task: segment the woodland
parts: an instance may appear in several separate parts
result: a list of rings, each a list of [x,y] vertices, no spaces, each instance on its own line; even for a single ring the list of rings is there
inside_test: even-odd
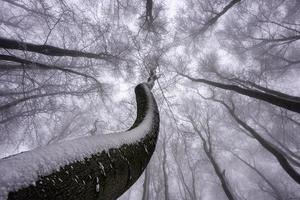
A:
[[[300,200],[300,106],[300,0],[100,0],[0,0],[0,177],[5,177],[7,170],[22,170],[28,160],[18,166],[7,167],[6,160],[13,159],[15,155],[30,155],[22,152],[33,151],[51,157],[61,149],[46,147],[61,144],[88,146],[91,141],[71,143],[79,138],[95,138],[101,135],[99,144],[108,149],[105,155],[114,164],[100,165],[104,170],[118,166],[118,160],[114,161],[110,157],[111,144],[120,145],[132,144],[130,136],[123,138],[116,134],[111,142],[105,141],[106,136],[126,130],[130,134],[151,127],[150,133],[159,134],[142,141],[148,145],[142,153],[130,154],[128,173],[133,173],[132,177],[128,175],[126,186],[119,190],[105,188],[121,187],[122,177],[113,177],[111,182],[98,184],[98,175],[91,184],[96,193],[103,192],[104,196],[82,194],[77,197],[63,198],[58,191],[56,199],[82,199],[159,200]],[[0,179],[0,199],[24,199],[30,192],[15,195],[7,192],[9,188],[19,189],[16,184],[24,185],[24,181],[8,183],[6,178]],[[80,179],[86,185],[88,175],[78,175],[77,184]],[[47,186],[47,192],[56,191],[57,187]],[[61,152],[61,159],[68,160],[67,153]],[[27,174],[15,175],[21,181]],[[151,122],[143,124],[138,116]],[[39,184],[33,183],[30,190],[35,187],[39,190]],[[74,183],[62,186],[67,190]],[[145,128],[137,129],[140,122]],[[106,170],[108,180],[111,174]],[[41,199],[55,199],[45,196]],[[34,197],[26,199],[40,199]]]

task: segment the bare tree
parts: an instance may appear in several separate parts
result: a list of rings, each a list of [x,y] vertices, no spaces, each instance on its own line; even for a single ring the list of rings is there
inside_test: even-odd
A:
[[[280,96],[262,92],[258,90],[252,89],[243,88],[239,86],[230,84],[225,84],[208,80],[204,79],[193,78],[187,75],[183,74],[180,73],[180,75],[185,77],[195,82],[199,82],[216,87],[227,90],[230,90],[241,94],[261,100],[265,101],[267,102],[281,107],[295,112],[300,113],[300,104],[298,101],[298,97],[287,98],[286,96],[292,96],[290,95],[286,95],[284,94]]]
[[[262,188],[261,189],[267,193],[275,199],[281,200],[284,199],[284,198],[281,191],[277,188],[277,186],[272,183],[265,175],[254,166],[250,164],[250,163],[246,161],[238,155],[236,153],[232,152],[231,152],[232,154],[247,166],[251,169],[260,177],[261,177],[271,190],[271,191],[266,190]]]
[[[38,199],[42,198],[47,199],[72,199],[76,198],[95,199],[101,198],[106,199],[114,199],[118,197],[128,189],[140,176],[146,167],[154,151],[157,139],[159,128],[159,115],[157,106],[154,98],[151,92],[154,80],[150,78],[149,82],[138,85],[135,90],[138,110],[135,122],[127,132],[123,133],[119,133],[118,137],[122,137],[123,134],[126,139],[126,133],[142,137],[127,144],[122,141],[119,146],[113,146],[106,150],[104,149],[99,152],[95,152],[85,156],[79,161],[76,159],[70,162],[63,161],[64,165],[59,160],[62,158],[56,153],[45,160],[48,153],[61,149],[65,149],[60,153],[64,154],[64,151],[73,151],[72,145],[88,142],[89,138],[96,141],[100,138],[96,136],[92,136],[50,146],[42,147],[46,149],[43,156],[43,150],[39,149],[15,155],[1,160],[1,165],[0,170],[2,175],[8,170],[12,170],[13,172],[0,179],[2,187],[0,195],[1,198],[16,199]],[[9,186],[20,180],[14,175],[20,173],[19,179],[25,180],[21,186],[14,186],[13,191]],[[49,162],[58,162],[58,169],[52,169],[50,173],[45,173],[49,167]],[[7,166],[11,166],[11,163],[23,162],[23,156],[28,159],[23,167],[18,163],[14,168],[8,169]],[[23,179],[23,174],[36,174],[36,180],[34,186],[30,185],[32,177],[28,176]],[[76,154],[85,153],[85,147],[79,148]],[[45,162],[40,162],[39,156],[43,158]],[[146,123],[148,128],[139,126]],[[116,139],[114,135],[110,135],[112,139]],[[39,165],[38,170],[33,165]],[[94,170],[99,167],[101,170]],[[71,154],[68,159],[72,159]],[[140,159],[137,159],[137,154]]]
[[[223,105],[236,122],[240,125],[252,135],[262,146],[276,158],[278,162],[281,166],[292,179],[299,184],[300,184],[300,176],[299,174],[289,162],[287,158],[282,154],[280,150],[268,141],[265,139],[250,126],[239,118],[235,113],[235,108],[233,102],[232,104],[232,108],[227,104],[223,101],[215,99],[215,97],[210,97],[212,98],[207,98],[209,99],[217,102]]]
[[[225,170],[222,170],[218,163],[216,161],[213,154],[211,134],[209,122],[211,120],[207,117],[205,120],[205,125],[200,122],[202,128],[200,129],[204,131],[207,138],[204,137],[201,132],[198,128],[195,121],[194,120],[190,115],[188,118],[193,127],[194,131],[197,133],[200,138],[202,142],[203,149],[210,162],[214,169],[215,173],[220,181],[221,183],[222,188],[226,195],[229,200],[233,200],[236,199],[236,198],[225,175]]]
[[[74,163],[67,163],[66,168],[49,172],[50,176],[41,176],[42,182],[26,186],[27,193],[14,190],[9,195],[25,193],[26,199],[40,191],[55,200],[71,194],[75,199],[100,198],[114,199],[128,188],[147,166],[144,176],[123,198],[162,199],[240,199],[245,200],[276,199],[299,199],[300,138],[298,132],[300,124],[299,72],[300,4],[298,0],[250,0],[196,0],[174,1],[150,0],[104,0],[100,2],[92,0],[67,1],[63,0],[0,0],[0,158],[24,151],[30,151],[15,156],[27,155],[52,146],[58,146],[64,150],[43,153],[45,160],[55,154],[66,155],[62,162],[73,160],[65,153],[63,144],[71,143],[77,137],[78,145],[73,144],[74,153],[79,146],[91,147],[95,139],[82,146],[84,138],[104,138],[98,144],[108,151],[97,150],[98,154],[85,154]],[[145,116],[140,117],[134,124],[135,101],[127,95],[137,84],[155,75],[158,84],[151,90],[155,93],[161,117],[161,136],[158,140],[156,150],[148,166],[148,160],[153,149],[153,141],[146,145],[133,146],[129,134],[120,146],[119,134],[105,135],[127,129],[133,121],[132,133]],[[202,100],[199,96],[208,96],[212,93],[217,103]],[[2,171],[1,180],[12,171]],[[22,181],[12,185],[8,188],[17,187]],[[6,182],[0,184],[0,194]],[[110,192],[108,188],[122,188]],[[118,147],[111,150],[113,144]],[[2,160],[16,157],[11,156]]]

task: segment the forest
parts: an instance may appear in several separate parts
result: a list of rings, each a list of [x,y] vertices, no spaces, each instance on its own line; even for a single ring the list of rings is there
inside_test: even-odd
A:
[[[300,114],[300,0],[77,0],[0,0],[0,200],[35,200],[39,199],[58,200],[132,200],[300,200]]]

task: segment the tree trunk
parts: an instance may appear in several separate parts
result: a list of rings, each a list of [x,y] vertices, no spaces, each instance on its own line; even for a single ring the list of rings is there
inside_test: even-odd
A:
[[[169,200],[170,199],[169,196],[169,183],[167,171],[167,159],[166,144],[167,146],[166,142],[166,138],[165,137],[167,136],[164,136],[163,143],[163,152],[162,165],[164,181],[164,194],[165,200]]]
[[[159,130],[159,115],[157,106],[154,98],[147,83],[143,83],[138,85],[135,89],[137,105],[137,117],[135,122],[131,128],[127,131],[122,133],[114,133],[106,136],[102,135],[90,136],[43,147],[27,152],[22,153],[9,157],[0,160],[0,199],[19,200],[38,200],[43,199],[54,200],[91,200],[116,199],[122,194],[140,177],[147,165],[154,151]],[[89,142],[95,144],[97,149],[102,149],[95,152],[83,153],[81,157],[77,155],[90,146]],[[57,156],[60,157],[60,164],[54,168],[52,164]],[[103,143],[98,145],[95,141],[100,140]],[[67,152],[67,162],[65,158]]]
[[[201,132],[197,127],[194,121],[192,119],[191,121],[192,125],[194,129],[199,136],[202,142],[202,146],[204,151],[210,162],[213,167],[214,171],[218,178],[221,183],[221,186],[228,199],[229,200],[235,200],[235,196],[229,185],[225,176],[225,170],[222,171],[219,165],[216,161],[213,155],[211,142],[209,137],[207,140],[202,136]],[[207,134],[210,135],[210,133]]]
[[[110,54],[105,52],[97,53],[84,52],[76,50],[72,50],[60,48],[48,45],[39,45],[20,41],[3,38],[0,38],[0,48],[9,49],[21,50],[26,51],[38,53],[50,56],[62,56],[79,57],[83,57],[90,58],[107,60],[114,57],[114,56]]]
[[[250,133],[253,137],[257,141],[270,153],[275,157],[281,166],[286,172],[296,183],[300,184],[300,174],[293,167],[288,161],[286,157],[271,143],[265,139],[257,132],[245,122],[241,120],[229,106],[222,101],[218,100],[214,100],[224,105],[230,114],[234,119],[237,123]]]
[[[300,113],[300,102],[294,99],[284,98],[281,96],[277,96],[252,89],[245,89],[236,85],[226,84],[216,82],[204,79],[201,79],[193,78],[184,74],[180,73],[179,72],[180,75],[189,79],[195,82],[199,82],[219,88],[236,92],[240,94],[262,100],[269,103],[289,110],[295,112]]]

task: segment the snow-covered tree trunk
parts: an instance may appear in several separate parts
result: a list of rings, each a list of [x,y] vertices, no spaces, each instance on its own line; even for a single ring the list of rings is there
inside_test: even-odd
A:
[[[115,199],[127,190],[140,176],[146,167],[154,151],[159,130],[159,115],[157,106],[151,91],[152,84],[147,83],[138,84],[135,89],[137,105],[137,117],[135,122],[131,128],[125,132],[106,135],[95,135],[46,146],[5,158],[0,161],[0,199],[21,200],[51,199],[62,200],[81,199],[88,200]]]

